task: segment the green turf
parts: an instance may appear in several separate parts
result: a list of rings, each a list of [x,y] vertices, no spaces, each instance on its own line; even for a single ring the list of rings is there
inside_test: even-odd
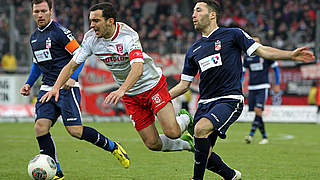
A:
[[[56,124],[51,132],[54,137],[58,150],[58,155],[63,170],[67,180],[188,180],[193,175],[193,154],[189,152],[172,152],[168,153],[160,152],[153,152],[147,149],[143,144],[135,130],[130,123],[86,123],[86,125],[93,127],[114,140],[121,142],[129,154],[131,161],[131,167],[128,169],[123,169],[118,162],[111,154],[100,149],[87,142],[77,140],[68,135],[61,123]],[[248,134],[250,123],[236,123],[228,130],[228,136],[226,140],[219,140],[216,145],[215,150],[223,159],[226,163],[242,172],[244,180],[273,180],[277,179],[286,180],[299,180],[304,179],[313,180],[320,179],[320,125],[314,124],[291,124],[269,123],[266,124],[268,134],[270,138],[270,144],[264,145],[259,145],[258,142],[261,138],[260,134],[257,134],[253,143],[248,145],[244,143],[244,136]],[[0,123],[0,180],[28,180],[27,169],[27,165],[30,159],[38,153],[38,147],[34,134],[32,123]],[[206,179],[221,180],[219,176],[207,171],[205,177]]]

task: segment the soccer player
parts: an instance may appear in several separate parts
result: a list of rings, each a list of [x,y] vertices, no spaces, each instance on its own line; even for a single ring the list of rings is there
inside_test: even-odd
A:
[[[188,128],[190,132],[193,130],[193,122],[191,117],[186,110],[180,111],[179,116],[175,116],[174,110],[168,90],[165,76],[162,73],[161,69],[156,67],[152,58],[143,52],[137,32],[127,25],[121,22],[117,22],[117,16],[116,11],[111,3],[107,2],[93,5],[90,9],[89,19],[91,28],[85,35],[79,51],[63,69],[51,91],[42,97],[40,101],[45,102],[49,101],[53,95],[56,101],[59,97],[59,89],[69,77],[82,63],[86,59],[93,54],[106,64],[106,66],[112,73],[114,80],[120,85],[119,89],[110,93],[105,99],[105,103],[116,104],[122,98],[130,118],[144,143],[149,150],[161,151],[193,150],[192,136],[186,134],[179,138],[184,131]],[[155,115],[156,115],[164,133],[159,135],[155,125]]]
[[[274,70],[275,74],[275,78],[274,93],[276,94],[280,92],[280,70],[276,61],[264,59],[258,56],[251,56],[245,55],[244,58],[243,65],[244,69],[243,74],[243,78],[245,73],[246,69],[249,69],[249,84],[248,88],[249,90],[248,103],[249,107],[249,111],[255,111],[255,117],[252,123],[251,129],[249,135],[245,137],[245,142],[249,144],[252,142],[256,130],[258,127],[262,135],[262,139],[258,144],[266,144],[269,142],[267,137],[264,123],[262,117],[265,102],[268,96],[268,89],[270,88],[269,79],[269,70],[271,66]],[[253,39],[256,43],[260,43],[260,38],[254,35]]]
[[[202,180],[204,177],[205,168],[220,175],[226,180],[236,180],[241,179],[241,174],[239,171],[232,169],[221,159],[219,155],[212,151],[218,137],[222,138],[226,138],[226,133],[230,125],[236,121],[242,112],[243,106],[243,99],[241,81],[242,69],[241,52],[243,51],[250,55],[256,55],[268,59],[275,59],[279,60],[288,59],[300,61],[304,60],[307,61],[314,59],[314,54],[305,48],[299,48],[293,51],[285,51],[265,46],[255,42],[247,33],[238,28],[224,28],[218,26],[218,21],[220,14],[220,8],[218,3],[213,0],[197,0],[194,9],[192,17],[194,28],[202,34],[202,38],[196,41],[187,51],[180,82],[169,91],[172,98],[181,95],[189,89],[192,81],[199,71],[200,81],[199,87],[200,95],[198,103],[198,107],[194,117],[194,143],[195,152],[194,173],[193,180]]]
[[[52,100],[43,103],[39,102],[40,98],[48,91],[50,91],[58,76],[63,67],[70,61],[72,57],[79,49],[79,45],[70,31],[51,19],[52,11],[52,0],[32,0],[32,11],[34,19],[39,27],[31,34],[30,42],[34,56],[34,62],[28,79],[19,92],[25,96],[29,95],[32,86],[41,74],[43,75],[42,82],[36,105],[36,118],[34,127],[41,154],[46,154],[52,157],[57,163],[58,168],[55,179],[62,180],[64,176],[61,170],[56,154],[56,147],[49,130],[55,123],[61,114],[66,129],[71,136],[90,142],[103,149],[112,153],[115,157],[119,159],[121,163],[125,168],[129,168],[129,159],[123,148],[117,143],[109,139],[91,127],[82,126],[80,110],[80,93],[78,80],[78,75],[82,68],[83,64],[76,70],[60,90],[61,95],[57,101]]]

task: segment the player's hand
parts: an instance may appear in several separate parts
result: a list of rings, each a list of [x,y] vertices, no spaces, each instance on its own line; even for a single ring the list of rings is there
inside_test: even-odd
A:
[[[55,97],[55,101],[57,102],[59,98],[59,89],[55,89],[53,88],[52,90],[47,92],[46,94],[41,97],[40,101],[41,103],[46,102],[48,102],[53,96]]]
[[[292,58],[294,60],[299,61],[310,62],[315,59],[315,57],[313,53],[314,52],[309,51],[307,47],[300,47],[302,48],[297,48],[297,49],[293,51]]]
[[[31,88],[29,84],[25,84],[20,90],[20,94],[24,96],[26,96],[30,95]]]
[[[75,79],[69,78],[67,82],[63,85],[62,89],[69,89],[73,88],[76,81],[74,80]]]
[[[275,85],[273,89],[274,93],[277,94],[280,92],[280,85]]]
[[[122,96],[124,96],[125,92],[119,89],[118,90],[111,92],[105,99],[104,103],[109,104],[114,104],[118,103]]]

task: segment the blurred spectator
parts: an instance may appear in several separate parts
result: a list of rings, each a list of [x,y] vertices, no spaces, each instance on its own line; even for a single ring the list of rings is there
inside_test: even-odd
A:
[[[320,9],[320,5],[319,0],[303,0],[299,1],[291,0],[248,0],[244,1],[238,0],[230,0],[228,1],[222,1],[223,13],[220,22],[220,26],[235,27],[240,27],[250,34],[255,34],[260,36],[265,44],[284,49],[295,49],[299,44],[314,41],[316,32],[316,10]],[[139,32],[143,47],[146,52],[157,52],[162,55],[176,53],[185,53],[187,49],[195,39],[200,38],[194,30],[191,15],[193,4],[190,0],[163,0],[159,1],[151,0],[108,0],[116,5],[120,17],[119,20],[126,23]],[[29,27],[31,23],[25,23],[30,21],[30,9],[27,9],[29,1],[19,0],[0,0],[5,11],[0,11],[0,58],[3,54],[3,50],[4,42],[9,42],[8,37],[8,30],[9,4],[13,2],[16,12],[16,26],[18,34],[15,57],[19,60],[18,64],[23,65],[30,61],[26,55],[26,46],[30,43],[23,38],[29,35],[34,27]],[[54,6],[55,14],[57,21],[71,30],[81,43],[84,31],[88,29],[87,14],[87,10],[92,5],[99,2],[103,2],[103,0],[72,0],[58,1],[56,0]]]
[[[2,55],[1,63],[2,67],[6,73],[14,73],[16,70],[17,66],[17,62],[16,57],[8,52],[3,56]]]

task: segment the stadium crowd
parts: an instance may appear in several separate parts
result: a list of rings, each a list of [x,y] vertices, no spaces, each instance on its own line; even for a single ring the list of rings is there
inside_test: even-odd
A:
[[[248,0],[244,1],[238,0],[224,0],[222,4],[223,10],[223,14],[220,21],[220,25],[230,27],[239,27],[252,34],[260,36],[265,44],[284,49],[292,49],[302,44],[307,43],[314,42],[316,25],[316,10],[320,8],[319,0]],[[160,54],[175,53],[185,53],[187,48],[191,45],[195,38],[199,38],[199,33],[194,31],[190,12],[193,5],[189,0],[163,0],[159,1],[147,0],[109,0],[113,3],[117,5],[120,21],[127,23],[136,30],[139,34],[146,52],[159,52]],[[3,5],[0,9],[0,57],[7,53],[9,48],[9,10],[8,5],[13,3],[16,11],[15,22],[16,20],[16,37],[17,49],[15,54],[19,65],[28,64],[19,61],[30,61],[24,59],[25,44],[28,43],[28,36],[33,28],[29,28],[30,14],[29,1],[19,0],[0,0]],[[81,42],[85,31],[87,30],[89,25],[87,19],[88,8],[95,3],[104,1],[98,0],[67,0],[63,1],[55,1],[54,7],[55,11],[55,19],[63,25],[69,28],[76,36],[79,42]]]

